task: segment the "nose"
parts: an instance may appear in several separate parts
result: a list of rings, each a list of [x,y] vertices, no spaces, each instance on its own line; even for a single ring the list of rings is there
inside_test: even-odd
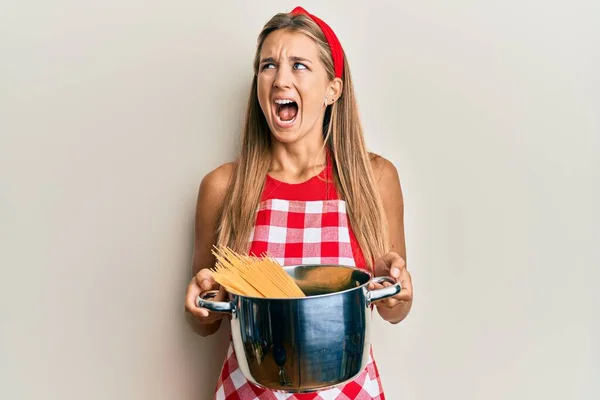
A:
[[[275,78],[273,84],[276,87],[280,89],[286,89],[291,87],[292,73],[290,69],[283,67],[278,67]]]

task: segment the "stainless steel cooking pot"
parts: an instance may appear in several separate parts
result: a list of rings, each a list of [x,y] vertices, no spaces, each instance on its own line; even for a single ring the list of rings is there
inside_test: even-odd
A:
[[[230,314],[233,346],[242,373],[252,383],[271,390],[289,392],[311,392],[325,389],[345,383],[353,379],[366,367],[370,349],[371,303],[393,296],[401,291],[400,284],[387,277],[374,278],[366,271],[351,267],[327,265],[303,265],[283,267],[308,297],[289,299],[256,298],[230,294],[228,302],[217,302],[209,300],[202,294],[196,304],[211,311]],[[381,289],[369,290],[367,285],[371,282],[381,283],[388,282],[393,285]]]

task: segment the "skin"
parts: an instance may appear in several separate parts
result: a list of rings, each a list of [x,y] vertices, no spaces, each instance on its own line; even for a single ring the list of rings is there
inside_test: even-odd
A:
[[[343,84],[341,79],[329,80],[326,71],[319,58],[317,45],[310,38],[303,34],[282,30],[274,32],[267,37],[262,46],[258,75],[258,99],[271,131],[273,139],[273,162],[270,174],[275,178],[293,183],[304,181],[314,175],[314,168],[325,165],[325,156],[321,151],[323,144],[322,129],[325,111],[324,101],[325,97],[331,105],[342,93]],[[297,102],[298,113],[295,124],[288,128],[281,128],[276,122],[275,108],[273,102],[275,98],[288,98]]]
[[[280,180],[295,183],[307,180],[326,164],[325,155],[321,150],[324,143],[321,131],[325,112],[324,98],[330,105],[339,98],[343,89],[343,82],[338,78],[330,80],[319,58],[317,45],[308,37],[302,34],[281,30],[271,33],[264,42],[260,56],[257,97],[270,128],[273,140],[272,150],[273,154],[270,175]],[[216,284],[209,269],[216,264],[211,249],[216,240],[216,226],[234,164],[228,163],[217,168],[203,178],[198,192],[195,227],[195,248],[193,262],[194,276],[188,285],[185,302],[185,309],[192,325],[201,336],[208,336],[217,331],[224,315],[195,306],[195,300],[200,294],[209,290],[219,291],[213,301],[223,301],[226,297],[226,292]],[[379,313],[386,321],[395,324],[405,319],[411,309],[413,296],[411,277],[406,267],[406,253],[403,216],[403,199],[399,176],[393,164],[381,156],[373,155],[372,162],[389,227],[390,252],[375,262],[375,276],[389,276],[396,282],[401,282],[402,290],[397,296],[374,303]],[[273,102],[274,98],[290,98],[298,103],[298,114],[293,125],[284,127],[277,123]],[[370,290],[391,286],[387,283],[382,285],[371,284]]]

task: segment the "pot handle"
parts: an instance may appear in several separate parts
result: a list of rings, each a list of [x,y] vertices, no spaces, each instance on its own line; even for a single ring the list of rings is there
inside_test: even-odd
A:
[[[215,297],[219,290],[213,290],[202,293],[197,299],[196,304],[198,307],[205,308],[212,312],[231,314],[235,311],[235,305],[231,302],[219,302],[207,300]]]
[[[373,278],[370,282],[380,284],[386,282],[393,284],[392,286],[381,288],[383,289],[368,290],[366,296],[368,305],[376,301],[388,298],[394,296],[400,292],[402,288],[400,282],[395,282],[392,278],[384,276],[385,277],[379,277]]]

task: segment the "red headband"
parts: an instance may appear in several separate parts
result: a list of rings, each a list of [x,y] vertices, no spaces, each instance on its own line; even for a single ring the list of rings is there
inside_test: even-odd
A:
[[[335,73],[335,77],[341,78],[343,74],[343,50],[341,44],[332,29],[323,21],[317,17],[308,13],[306,10],[301,7],[297,7],[292,10],[291,14],[296,15],[300,14],[304,14],[311,18],[314,22],[318,24],[324,34],[327,41],[329,45],[331,50]]]

